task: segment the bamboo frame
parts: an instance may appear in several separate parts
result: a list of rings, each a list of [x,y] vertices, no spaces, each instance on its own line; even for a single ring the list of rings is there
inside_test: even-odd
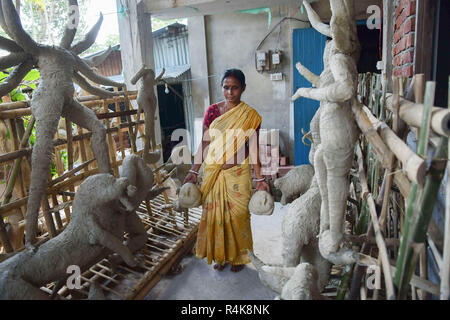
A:
[[[201,214],[201,209],[191,209],[182,218],[158,209],[162,206],[167,205],[172,199],[162,195],[156,199],[144,202],[138,211],[148,233],[148,240],[146,248],[141,250],[145,259],[144,272],[131,269],[123,265],[119,266],[119,273],[105,266],[105,260],[89,269],[82,277],[83,289],[73,293],[65,288],[59,290],[58,294],[61,299],[71,299],[76,296],[82,297],[87,294],[89,284],[96,281],[107,294],[123,299],[132,298],[137,295],[143,295],[187,252],[191,250],[195,242],[196,232]],[[73,200],[69,200],[75,193],[79,184],[88,177],[98,173],[95,159],[88,159],[88,146],[92,133],[78,127],[78,134],[72,134],[72,124],[66,120],[67,134],[65,138],[57,136],[54,142],[58,175],[47,182],[46,195],[43,201],[39,219],[45,222],[46,230],[40,237],[44,242],[63,231],[69,222]],[[137,91],[115,92],[113,98],[103,99],[93,96],[78,97],[79,101],[96,112],[98,118],[105,123],[112,168],[117,177],[126,152],[141,155],[143,150],[136,150],[136,133],[143,130],[144,121],[136,118],[137,111],[132,108],[131,101],[136,99]],[[15,164],[16,170],[13,179],[10,179],[11,188],[18,184],[23,185],[23,178],[20,174],[21,168],[17,164],[31,155],[32,150],[27,144],[33,124],[33,117],[26,132],[16,124],[16,119],[31,114],[28,101],[0,104],[0,119],[5,119],[8,123],[12,133],[14,149],[10,152],[0,155],[0,164]],[[23,192],[18,199],[3,201],[0,206],[0,236],[7,252],[13,252],[12,247],[8,245],[9,239],[2,219],[8,217],[17,209],[24,209],[29,196]],[[158,170],[155,175],[155,181],[160,184],[169,177]],[[125,145],[122,133],[129,132],[131,149]],[[125,274],[129,280],[129,275],[134,276],[133,285],[122,283]],[[61,155],[63,151],[67,151],[67,167],[65,168]],[[119,142],[116,147],[112,134],[119,134]],[[75,146],[80,148],[79,159],[75,159]],[[118,110],[118,103],[125,103],[125,111]],[[108,104],[113,104],[115,109],[112,113],[108,108]],[[24,219],[18,224],[23,227],[26,223]],[[1,260],[6,259],[10,255],[2,255]],[[44,290],[50,294],[52,286]],[[122,115],[128,120],[122,122]],[[59,214],[64,211],[65,218]],[[151,213],[153,219],[147,220]],[[114,118],[119,120],[113,125]]]

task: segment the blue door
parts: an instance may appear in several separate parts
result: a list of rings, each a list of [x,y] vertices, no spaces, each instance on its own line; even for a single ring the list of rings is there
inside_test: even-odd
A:
[[[324,68],[323,61],[323,57],[326,41],[326,37],[312,28],[305,29],[295,29],[293,32],[293,59],[294,69],[293,86],[294,94],[300,87],[313,87],[304,77],[300,75],[295,67],[296,62],[300,62],[311,71],[319,76]],[[302,128],[306,132],[310,132],[310,123],[320,104],[320,102],[304,98],[300,98],[295,101],[294,106],[294,121],[295,139],[294,162],[296,166],[304,164],[309,164],[308,156],[311,148],[306,146],[302,143]]]

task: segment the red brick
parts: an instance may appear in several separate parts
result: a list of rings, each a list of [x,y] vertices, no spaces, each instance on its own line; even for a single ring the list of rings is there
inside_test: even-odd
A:
[[[409,34],[405,36],[402,40],[404,39],[405,41],[405,45],[404,49],[405,49],[409,48],[414,47],[415,43],[415,33],[409,33]]]
[[[394,53],[393,51],[394,56],[395,56],[405,50],[406,46],[406,39],[404,36],[394,47]]]
[[[396,30],[400,29],[406,18],[406,15],[404,11],[403,11],[401,15],[396,19],[395,28]]]
[[[400,54],[394,57],[394,66],[401,66],[402,64],[402,55]]]
[[[400,41],[403,36],[403,31],[404,30],[400,29],[394,33],[394,44],[398,43]]]
[[[413,65],[407,65],[403,67],[403,76],[410,78],[413,76]]]
[[[402,68],[400,67],[396,68],[395,67],[393,71],[394,75],[395,76],[401,76],[403,75]]]
[[[413,1],[409,1],[409,3],[405,5],[404,9],[406,17],[411,16],[416,14],[416,2],[415,0]]]
[[[404,52],[402,56],[402,62],[403,64],[408,63],[412,63],[414,60],[414,52],[413,50],[409,50],[409,51]]]
[[[416,20],[415,17],[411,17],[406,20],[403,26],[403,33],[406,34],[412,31],[415,31],[415,24]]]
[[[403,10],[403,7],[400,3],[396,9],[395,14],[395,18],[397,19],[399,17]]]

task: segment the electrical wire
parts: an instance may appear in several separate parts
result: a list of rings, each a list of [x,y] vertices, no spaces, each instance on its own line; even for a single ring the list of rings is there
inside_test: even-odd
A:
[[[276,24],[260,42],[256,48],[254,53],[255,61],[255,68],[257,71],[257,61],[256,63],[257,52],[261,47],[262,45],[267,39],[277,28],[278,27],[280,27],[279,36],[281,32],[281,24],[285,21],[289,20],[293,20],[301,22],[310,24],[310,22],[308,21],[292,17],[289,17],[285,16]]]

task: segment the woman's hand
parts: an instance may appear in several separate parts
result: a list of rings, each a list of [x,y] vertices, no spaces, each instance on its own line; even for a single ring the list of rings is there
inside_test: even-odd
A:
[[[197,184],[198,180],[198,179],[197,175],[193,173],[189,173],[186,177],[183,183],[183,184],[190,183]]]
[[[268,181],[261,181],[256,183],[255,191],[266,191],[270,193],[270,187],[268,183],[266,182]]]

